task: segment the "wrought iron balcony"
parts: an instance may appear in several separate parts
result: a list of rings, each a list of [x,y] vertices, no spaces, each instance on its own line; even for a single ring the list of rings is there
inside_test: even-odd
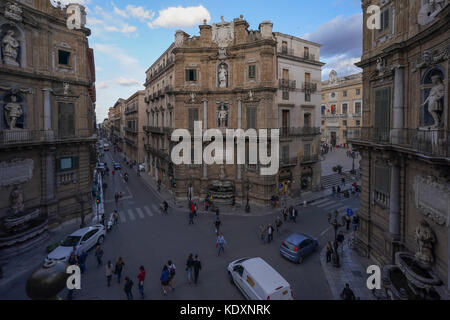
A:
[[[371,144],[382,145],[400,149],[411,152],[422,154],[426,156],[449,158],[450,156],[450,137],[449,132],[444,129],[431,129],[427,130],[421,129],[398,129],[384,128],[362,127],[355,127],[347,129],[347,137],[348,141],[355,145],[362,144]]]
[[[150,144],[145,144],[144,147],[146,152],[148,152],[152,154],[153,155],[165,160],[169,160],[169,155],[166,149],[158,149],[154,147]]]
[[[302,85],[302,91],[310,93],[313,93],[317,91],[317,83],[311,82],[303,82]]]
[[[320,127],[281,127],[280,130],[280,137],[290,137],[301,136],[314,135],[318,135],[322,132],[320,132]]]
[[[280,89],[284,89],[295,90],[296,88],[296,81],[294,80],[283,79],[279,79],[279,87]]]
[[[319,154],[310,154],[308,155],[303,155],[302,159],[301,157],[301,162],[302,164],[313,163],[320,161]]]

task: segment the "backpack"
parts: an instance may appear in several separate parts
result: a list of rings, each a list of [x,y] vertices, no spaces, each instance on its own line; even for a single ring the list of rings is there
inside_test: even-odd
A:
[[[175,267],[173,265],[170,267],[169,268],[170,277],[174,277],[176,273]]]

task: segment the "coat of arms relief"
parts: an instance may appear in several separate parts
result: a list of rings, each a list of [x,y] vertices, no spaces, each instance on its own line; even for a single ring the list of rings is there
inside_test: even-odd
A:
[[[223,48],[227,47],[230,43],[234,41],[234,23],[232,22],[225,22],[223,16],[221,18],[221,22],[216,24],[213,24],[212,29],[212,41],[217,44],[219,48]]]

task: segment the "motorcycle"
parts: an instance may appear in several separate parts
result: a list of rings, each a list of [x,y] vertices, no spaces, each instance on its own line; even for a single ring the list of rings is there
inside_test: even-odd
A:
[[[125,182],[128,182],[128,174],[126,173],[125,172],[124,177]]]

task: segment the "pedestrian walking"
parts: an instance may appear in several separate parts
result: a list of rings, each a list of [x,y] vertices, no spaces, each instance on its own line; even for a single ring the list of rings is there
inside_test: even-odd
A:
[[[217,236],[219,235],[219,231],[221,223],[221,221],[219,217],[216,217],[215,224],[215,231]]]
[[[107,282],[107,286],[110,287],[113,273],[113,266],[111,262],[112,261],[108,261],[107,265],[106,266],[106,274]]]
[[[270,242],[273,241],[273,237],[274,229],[272,225],[270,223],[267,229],[268,239],[268,243],[272,243]]]
[[[189,225],[193,225],[194,223],[194,211],[190,210],[189,213]]]
[[[209,201],[207,196],[204,201],[205,207],[205,211],[208,212],[209,208]]]
[[[188,257],[188,258],[186,262],[186,268],[188,280],[188,283],[191,284],[193,280],[194,267],[194,263],[193,254],[191,253]]]
[[[340,231],[339,234],[338,234],[336,239],[339,246],[340,246],[340,251],[342,255],[343,253],[343,247],[345,238],[344,235],[342,231]]]
[[[356,300],[355,294],[354,293],[351,289],[349,284],[347,283],[341,294],[341,299],[346,300]]]
[[[145,298],[144,289],[144,283],[146,275],[146,271],[144,267],[145,266],[140,266],[138,276],[137,274],[138,282],[138,288],[141,295],[141,299],[143,299]]]
[[[341,179],[341,183],[344,188],[346,184],[346,180],[345,177],[342,177]]]
[[[114,225],[118,225],[119,217],[119,215],[116,209],[114,213],[113,212]]]
[[[267,230],[265,226],[263,225],[265,224],[261,224],[259,227],[259,235],[260,239],[263,244],[265,243],[265,235]]]
[[[86,269],[87,253],[85,250],[83,250],[79,257],[79,262],[81,274],[85,273]]]
[[[236,204],[235,197],[233,194],[232,201],[232,209],[234,212],[236,208]]]
[[[215,211],[216,215],[216,219],[219,218],[220,214],[218,207],[217,209],[216,207]]]
[[[224,252],[224,246],[226,243],[226,241],[222,233],[221,232],[217,238],[216,247],[218,250],[218,256],[220,256],[220,253],[223,252]]]
[[[360,222],[360,219],[358,214],[355,214],[355,215],[352,220],[353,227],[353,231],[355,232],[358,231]]]
[[[286,223],[287,220],[289,215],[289,211],[285,206],[282,212],[283,214],[283,218]]]
[[[134,284],[132,280],[127,277],[126,276],[125,281],[124,290],[126,294],[128,300],[133,300],[132,288]]]
[[[102,214],[101,219],[101,223],[105,228],[106,224],[106,218],[105,214]]]
[[[194,282],[197,287],[198,283],[199,273],[202,267],[201,261],[199,259],[198,255],[195,255],[193,267],[194,271]]]
[[[167,266],[165,265],[164,265],[160,278],[161,285],[164,295],[168,295],[167,294],[169,283],[170,272]]]
[[[175,290],[174,285],[174,280],[176,273],[176,268],[172,261],[170,260],[168,261],[169,277],[169,286],[171,290]]]
[[[100,245],[97,245],[95,252],[95,256],[97,259],[97,260],[98,265],[96,266],[101,266],[103,263],[102,258],[104,253]]]
[[[347,233],[350,229],[350,226],[351,220],[350,216],[347,214],[344,219],[345,219],[346,229]]]
[[[336,190],[337,194],[337,196],[340,200],[341,196],[341,187],[339,186],[338,185]]]
[[[277,234],[278,234],[280,230],[283,223],[281,218],[278,216],[275,221],[275,223]]]
[[[115,266],[115,271],[113,272],[117,275],[117,279],[118,283],[120,283],[123,269],[125,265],[125,264],[122,258],[120,257],[119,256]]]
[[[291,216],[291,221],[292,219],[293,223],[296,223],[297,215],[298,217],[298,212],[296,208],[292,207],[290,208]]]
[[[328,241],[326,249],[326,263],[327,263],[331,262],[331,258],[333,253],[333,250],[332,245],[330,241]]]

